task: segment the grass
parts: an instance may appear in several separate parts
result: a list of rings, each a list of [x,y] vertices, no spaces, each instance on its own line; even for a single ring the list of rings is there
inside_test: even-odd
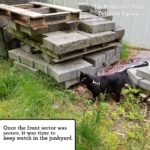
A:
[[[76,136],[77,150],[142,150],[146,150],[150,149],[150,145],[149,141],[150,135],[150,127],[149,123],[145,121],[145,107],[135,102],[138,97],[135,96],[136,90],[131,89],[122,91],[122,98],[121,102],[117,105],[110,97],[108,102],[101,102],[94,104],[92,104],[86,100],[82,101],[75,97],[72,92],[60,89],[56,81],[52,78],[50,78],[44,75],[40,75],[36,77],[31,76],[25,72],[17,72],[13,67],[10,62],[0,61],[0,118],[3,119],[76,119]]]
[[[123,45],[121,54],[120,58],[123,60],[127,60],[129,56],[130,52],[128,48],[128,43],[126,42],[122,42],[122,47]]]

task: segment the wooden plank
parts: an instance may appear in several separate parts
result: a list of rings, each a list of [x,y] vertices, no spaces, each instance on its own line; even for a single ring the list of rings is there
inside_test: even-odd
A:
[[[28,17],[35,19],[36,18],[42,18],[46,15],[42,14],[39,13],[35,12],[34,12],[20,8],[16,7],[3,4],[0,4],[0,11],[3,10],[14,13],[15,14],[16,14]]]
[[[102,50],[104,50],[111,47],[117,46],[119,43],[120,42],[111,42],[106,46],[105,47],[95,46],[89,47],[85,50],[87,51],[82,51],[84,50],[80,51],[79,50],[74,52],[77,54],[71,54],[67,56],[61,56],[63,57],[59,60],[57,59],[53,59],[51,60],[55,63],[58,63],[71,59],[84,55],[95,52]]]
[[[78,13],[82,11],[80,9],[76,9],[67,7],[61,6],[50,4],[38,2],[30,2],[33,4],[38,5],[45,6],[56,9],[63,11],[67,11],[73,13]]]
[[[28,38],[24,39],[21,38],[17,36],[15,36],[16,38],[25,43],[39,50],[40,50],[45,53],[51,56],[52,58],[59,59],[59,56],[54,53],[48,49],[44,48],[42,44],[41,46],[41,43],[35,41]]]
[[[21,4],[14,5],[12,6],[25,9],[29,9],[34,7],[34,4],[29,3],[31,4]]]

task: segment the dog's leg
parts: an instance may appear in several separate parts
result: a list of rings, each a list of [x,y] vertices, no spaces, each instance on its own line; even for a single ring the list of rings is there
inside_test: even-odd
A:
[[[114,92],[116,95],[116,102],[120,102],[120,97],[121,89],[118,90]]]

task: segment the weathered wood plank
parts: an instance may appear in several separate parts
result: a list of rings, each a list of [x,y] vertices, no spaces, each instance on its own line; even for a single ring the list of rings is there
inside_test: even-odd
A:
[[[35,7],[34,6],[34,4],[30,4],[32,3],[28,4],[22,4],[12,5],[19,8],[28,9]]]
[[[56,9],[64,11],[67,11],[73,13],[77,13],[81,12],[81,10],[67,7],[61,6],[50,4],[43,3],[39,2],[31,2],[31,4],[39,5],[44,6],[45,6]]]

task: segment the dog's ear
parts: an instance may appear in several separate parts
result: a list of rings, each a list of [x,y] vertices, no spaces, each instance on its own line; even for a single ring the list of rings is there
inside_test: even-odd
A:
[[[80,75],[84,75],[84,73],[80,71]]]

